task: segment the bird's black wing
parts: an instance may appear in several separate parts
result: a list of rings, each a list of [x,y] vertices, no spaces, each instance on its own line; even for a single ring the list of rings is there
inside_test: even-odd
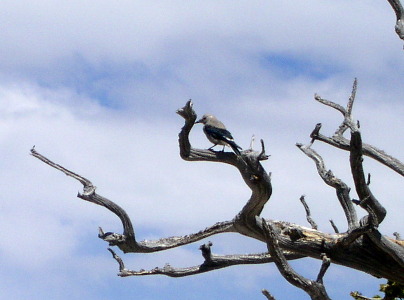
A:
[[[204,128],[205,132],[214,138],[215,139],[227,142],[233,140],[233,138],[231,134],[228,130],[215,127],[209,125],[205,125]]]
[[[213,138],[217,140],[223,141],[229,145],[233,150],[236,154],[240,155],[240,151],[237,149],[242,149],[240,146],[235,143],[231,134],[228,130],[211,126],[209,125],[205,125],[204,128],[205,132]]]

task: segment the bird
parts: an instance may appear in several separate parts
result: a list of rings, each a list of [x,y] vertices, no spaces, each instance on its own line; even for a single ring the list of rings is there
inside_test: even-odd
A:
[[[224,124],[220,121],[213,115],[209,114],[205,114],[201,119],[194,123],[200,123],[204,124],[203,130],[208,140],[214,144],[210,149],[217,145],[223,145],[223,152],[224,150],[224,146],[230,146],[237,155],[241,155],[239,149],[242,150],[242,148],[234,142],[234,140],[230,132],[226,128]]]

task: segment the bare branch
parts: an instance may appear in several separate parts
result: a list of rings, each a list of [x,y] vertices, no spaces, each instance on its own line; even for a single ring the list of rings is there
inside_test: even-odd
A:
[[[124,210],[113,202],[97,194],[93,185],[89,180],[51,161],[32,149],[31,154],[45,163],[82,183],[85,191],[77,196],[82,199],[106,207],[120,218],[123,226],[123,234],[105,232],[99,227],[99,237],[113,246],[117,246],[124,252],[146,253],[165,250],[192,243],[216,234],[235,232],[267,243],[270,254],[228,255],[223,256],[211,254],[212,243],[207,243],[200,247],[204,261],[201,265],[184,268],[175,268],[168,264],[163,267],[150,270],[127,270],[122,260],[110,248],[109,250],[119,265],[120,276],[164,275],[174,277],[189,276],[235,265],[275,262],[284,277],[310,294],[313,299],[329,299],[321,282],[330,262],[329,257],[336,263],[367,272],[378,277],[385,277],[398,282],[404,281],[404,276],[401,271],[403,266],[403,244],[397,240],[392,240],[382,236],[375,228],[380,221],[381,211],[377,201],[368,191],[370,180],[365,180],[361,163],[362,157],[366,150],[360,139],[359,126],[353,122],[351,115],[357,87],[355,80],[350,99],[346,109],[341,106],[316,96],[316,100],[340,111],[344,116],[344,121],[341,125],[337,135],[326,141],[331,141],[351,152],[351,166],[358,178],[354,180],[364,192],[358,194],[360,199],[358,203],[368,211],[370,222],[362,222],[363,226],[359,227],[357,217],[349,195],[350,189],[329,170],[327,171],[322,157],[311,148],[314,141],[323,138],[320,133],[321,123],[317,124],[311,135],[312,140],[308,146],[296,145],[315,162],[319,174],[325,183],[334,188],[348,221],[348,232],[340,234],[334,223],[333,227],[337,234],[328,234],[316,230],[317,226],[311,218],[309,209],[302,196],[301,201],[305,207],[307,218],[313,229],[281,221],[267,221],[259,217],[272,192],[270,173],[266,172],[260,162],[268,158],[263,140],[261,140],[261,151],[250,149],[242,151],[240,155],[236,155],[232,152],[217,151],[192,148],[189,138],[189,134],[196,120],[196,115],[191,101],[176,112],[185,119],[185,123],[179,134],[180,155],[186,161],[206,161],[226,163],[236,167],[252,193],[250,199],[232,221],[219,222],[198,232],[189,235],[164,238],[152,241],[146,240],[137,243],[131,221]],[[287,260],[307,257],[322,258],[323,262],[316,281],[312,281],[300,276],[289,265]],[[342,134],[347,128],[351,128],[351,141],[344,139]],[[374,155],[380,158],[380,152]]]
[[[119,265],[119,271],[118,276],[124,277],[133,276],[159,275],[163,275],[171,277],[183,277],[195,275],[237,265],[263,264],[273,262],[273,258],[267,253],[240,255],[224,255],[226,256],[215,255],[211,253],[211,249],[212,243],[209,243],[199,246],[205,261],[200,265],[182,268],[177,268],[172,266],[167,262],[164,267],[158,267],[148,270],[141,269],[137,271],[135,270],[129,270],[125,268],[121,258],[115,254],[113,256]],[[296,259],[301,257],[285,250],[284,255],[290,260]],[[110,249],[107,249],[112,253],[114,252]]]
[[[399,0],[388,0],[388,1],[392,7],[396,15],[396,19],[397,21],[395,26],[395,30],[400,39],[404,40],[404,10],[402,5]]]
[[[357,84],[358,82],[356,77],[354,80],[354,81],[352,89],[351,95],[349,98],[347,106],[346,113],[345,117],[350,119],[351,121],[352,117],[352,113],[353,105],[355,100],[357,89]]]
[[[363,143],[362,147],[363,155],[367,156],[379,162],[401,175],[404,176],[404,163],[397,159],[389,155],[383,151],[369,144]],[[326,143],[334,147],[344,150],[349,151],[350,147],[350,141],[344,137],[340,136],[327,137],[319,133],[313,138]]]
[[[31,155],[37,158],[52,167],[62,172],[66,175],[71,177],[81,182],[84,187],[84,194],[91,194],[95,192],[96,188],[88,179],[69,170],[60,165],[55,163],[42,155],[35,150],[35,145],[31,150]]]
[[[125,253],[129,252],[146,253],[165,250],[191,243],[213,235],[228,232],[236,232],[262,241],[266,240],[261,223],[255,217],[250,216],[254,208],[254,203],[261,205],[268,195],[264,184],[257,178],[250,182],[253,190],[252,201],[245,206],[252,205],[245,211],[240,213],[231,221],[219,222],[199,232],[189,235],[165,238],[154,241],[146,241],[137,242],[134,237],[130,238],[126,235],[99,230],[99,237],[106,241],[112,246],[116,245]],[[319,258],[324,249],[332,249],[338,238],[310,229],[286,222],[272,221],[271,223],[280,231],[279,240],[287,259],[295,259],[307,256]],[[333,260],[337,263],[373,274],[378,277],[384,277],[399,282],[404,280],[403,272],[395,271],[396,265],[398,269],[400,264],[392,264],[388,256],[378,262],[374,260],[374,255],[368,256],[365,251],[359,260],[347,260],[346,249],[344,252],[334,251]],[[271,262],[272,258],[257,256],[236,256],[214,257],[221,267],[225,267],[231,265]],[[140,270],[122,274],[122,276],[159,274],[166,274],[170,276],[186,276],[190,274],[199,272],[199,266],[181,269],[177,272],[171,272],[171,268],[167,267],[150,271]],[[124,214],[123,210],[110,201],[94,193],[90,195],[78,195],[83,199],[105,207],[117,214]],[[52,162],[33,150],[33,155],[52,166],[57,166],[57,169],[69,174],[74,174],[73,178],[83,181],[86,185],[93,186],[89,180],[82,180],[83,177],[68,170]],[[349,248],[352,253],[360,253],[364,247],[359,243],[352,243]],[[386,251],[380,251],[379,255],[389,255],[390,251],[399,251],[387,243],[390,250]],[[260,163],[255,164],[261,168],[257,174],[264,174],[269,177],[264,171]],[[400,243],[396,247],[404,247]]]
[[[218,222],[213,225],[202,230],[198,232],[183,236],[177,236],[159,239],[154,241],[150,240],[139,241],[139,245],[144,249],[148,249],[147,253],[148,252],[153,252],[166,250],[177,247],[196,242],[213,235],[224,233],[235,232],[234,225],[233,221],[226,221],[222,222]]]
[[[327,262],[323,262],[323,264],[318,277],[318,281],[313,281],[305,278],[293,270],[287,261],[281,250],[279,246],[278,237],[276,232],[273,226],[269,223],[263,221],[263,225],[265,236],[266,234],[268,251],[274,259],[275,263],[283,277],[290,283],[299,288],[303,290],[314,300],[325,300],[330,299],[326,292],[324,285],[322,283],[322,278],[325,272],[328,267]]]
[[[211,250],[213,243],[209,241],[207,244],[205,244],[201,245],[199,249],[200,249],[205,260],[205,264],[212,264],[213,262]]]
[[[376,230],[374,230],[367,234],[367,235],[372,241],[376,247],[377,247],[382,251],[388,255],[388,257],[393,259],[397,265],[404,269],[404,242],[390,239],[380,234],[381,233]]]
[[[318,173],[325,183],[335,189],[337,197],[342,207],[346,217],[348,224],[348,228],[354,228],[358,226],[358,222],[356,212],[352,204],[351,199],[349,195],[350,189],[345,183],[334,175],[331,170],[327,171],[323,160],[321,156],[314,150],[309,146],[305,146],[301,144],[296,144],[299,149],[314,161],[316,165]]]
[[[362,224],[366,224],[369,222],[371,222],[373,226],[377,227],[383,220],[386,214],[386,210],[385,209],[374,196],[371,192],[367,183],[364,172],[362,163],[363,159],[362,154],[362,142],[361,135],[358,129],[351,131],[350,158],[351,172],[354,180],[356,191],[360,199],[360,206],[368,211],[369,216],[363,218],[361,221]]]
[[[343,246],[345,248],[352,244],[353,242],[366,233],[371,232],[369,231],[373,228],[371,226],[367,225],[363,226],[360,226],[348,231],[347,233],[338,239],[337,244],[339,244]]]
[[[339,111],[344,114],[344,119],[341,125],[335,134],[334,138],[343,139],[342,134],[347,128],[351,128],[351,140],[349,144],[351,170],[355,184],[356,190],[360,198],[360,205],[367,210],[369,214],[366,218],[362,219],[362,224],[372,221],[373,226],[377,226],[384,219],[386,212],[385,210],[369,190],[368,183],[370,183],[370,177],[366,182],[362,166],[363,156],[362,158],[363,150],[361,136],[358,125],[354,121],[352,117],[352,111],[357,89],[357,79],[355,78],[351,94],[346,109],[342,109],[334,104],[332,107],[337,107]],[[341,204],[348,206],[343,210],[347,213],[352,214],[354,210],[349,202],[347,197],[341,197]],[[312,139],[318,139],[320,135],[318,130],[312,131],[316,134],[311,134]],[[352,223],[351,222],[349,228],[352,230],[357,225]],[[311,156],[314,160],[315,155],[311,152]],[[304,148],[299,146],[303,152]],[[318,96],[316,100],[320,99]],[[328,105],[328,103],[321,102]],[[308,155],[307,150],[305,153]]]
[[[95,193],[96,188],[91,182],[91,181],[82,176],[75,173],[50,160],[39,153],[33,148],[31,150],[31,154],[48,165],[62,172],[66,175],[71,177],[77,180],[83,184],[83,194],[78,193],[77,197],[101,206],[103,206],[112,212],[119,217],[122,223],[123,227],[123,233],[124,237],[119,239],[119,243],[123,241],[131,247],[136,247],[136,243],[134,231],[132,223],[129,217],[125,211],[119,206],[110,200],[99,195]]]
[[[122,273],[126,271],[124,264],[121,258],[110,248],[108,248],[108,251],[110,251],[114,259],[118,262],[119,266],[119,272]]]
[[[345,109],[344,119],[343,121],[337,130],[334,134],[334,136],[341,137],[342,137],[345,131],[349,128],[351,128],[351,130],[357,129],[359,126],[359,121],[356,125],[353,121],[352,114],[353,105],[355,100],[357,88],[357,80],[355,77],[350,97],[349,98],[346,110]]]
[[[331,107],[339,111],[340,112],[345,116],[346,112],[345,108],[338,104],[328,100],[322,98],[320,95],[316,94],[315,93],[314,98],[315,100],[323,104]]]
[[[314,129],[310,135],[310,136],[312,139],[309,145],[310,148],[318,136],[322,125],[321,123],[317,123]]]
[[[323,284],[323,278],[326,272],[330,265],[330,260],[326,255],[324,252],[321,256],[322,260],[322,264],[318,275],[316,281],[319,283]]]
[[[339,233],[338,227],[337,227],[332,219],[328,220],[330,221],[331,225],[333,228],[335,233]]]
[[[257,159],[260,161],[263,160],[267,160],[269,156],[270,155],[266,155],[265,150],[265,145],[263,139],[260,140],[261,144],[261,152],[258,157]]]
[[[114,213],[121,219],[123,227],[123,234],[119,234],[109,232],[105,234],[101,228],[100,230],[99,237],[108,242],[110,246],[117,246],[126,253],[129,252],[139,252],[143,253],[160,251],[180,246],[194,242],[215,234],[227,232],[234,232],[233,221],[219,222],[197,233],[188,235],[181,237],[176,237],[166,238],[155,241],[146,241],[136,242],[135,235],[131,220],[125,211],[119,206],[110,200],[95,193],[95,186],[87,179],[82,176],[67,169],[43,156],[34,149],[32,149],[31,154],[52,167],[81,182],[84,186],[84,194],[78,194],[79,198],[105,207]]]
[[[264,289],[263,288],[262,293],[268,300],[276,300],[269,292],[268,290]]]
[[[309,223],[310,224],[312,228],[317,230],[318,227],[314,220],[311,218],[311,214],[310,209],[305,200],[305,196],[303,194],[300,198],[300,200],[302,203],[305,209],[306,213],[306,218]]]
[[[370,182],[370,173],[366,180],[362,166],[364,150],[359,129],[359,121],[356,125],[352,116],[353,106],[357,89],[357,80],[355,79],[352,90],[344,116],[344,121],[336,132],[332,142],[336,142],[345,141],[342,135],[347,128],[351,128],[351,139],[349,142],[351,172],[354,180],[356,191],[360,199],[359,201],[355,201],[368,212],[368,216],[364,217],[360,223],[362,227],[350,226],[348,233],[338,239],[338,243],[345,248],[353,243],[359,238],[365,235],[373,242],[373,247],[376,246],[390,258],[394,260],[398,265],[403,266],[404,253],[402,247],[392,242],[381,235],[375,228],[382,222],[386,214],[386,210],[378,201],[371,192],[369,188]],[[320,139],[319,129],[321,126],[316,125],[316,128],[311,135],[311,139]],[[316,164],[322,168],[323,164],[322,161],[320,161]],[[311,153],[311,157],[315,160],[315,154]],[[302,151],[309,147],[301,147]],[[326,142],[330,141],[329,137]],[[341,113],[344,110],[340,109]],[[398,161],[394,160],[395,164]]]
[[[350,98],[348,102],[347,109],[344,108],[340,105],[330,101],[322,99],[319,95],[315,94],[315,100],[323,104],[336,109],[342,113],[344,117],[343,121],[332,137],[327,137],[319,133],[321,127],[321,123],[318,123],[310,136],[312,139],[310,145],[313,144],[314,140],[318,140],[326,143],[343,150],[350,151],[350,141],[343,136],[343,134],[349,126],[355,131],[358,131],[359,127],[353,120],[351,114],[354,101],[357,89],[357,80],[355,78]],[[372,158],[388,167],[403,176],[404,176],[404,164],[397,159],[387,154],[383,151],[371,145],[366,144],[362,144],[362,154]]]

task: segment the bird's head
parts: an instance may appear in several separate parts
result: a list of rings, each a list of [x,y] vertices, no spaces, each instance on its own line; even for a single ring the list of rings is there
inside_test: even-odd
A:
[[[215,117],[213,115],[209,114],[204,114],[202,118],[194,123],[200,123],[205,124],[210,123],[208,122],[215,119]]]

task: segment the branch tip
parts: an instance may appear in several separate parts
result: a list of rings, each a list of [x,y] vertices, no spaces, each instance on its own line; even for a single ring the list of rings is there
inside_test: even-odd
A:
[[[125,271],[125,267],[123,262],[121,258],[110,248],[107,248],[110,253],[111,253],[113,258],[118,262],[119,266],[119,270],[122,274],[123,271]]]
[[[396,240],[400,241],[401,239],[401,237],[399,233],[398,232],[394,232],[393,235],[395,236]]]
[[[317,230],[318,228],[318,227],[315,221],[312,219],[310,209],[305,200],[305,195],[302,195],[300,198],[300,200],[304,207],[306,212],[306,218],[309,223],[313,229]]]
[[[367,180],[366,185],[369,186],[371,182],[371,175],[372,174],[368,173],[368,177]]]
[[[355,78],[353,84],[351,95],[348,102],[347,107],[347,115],[350,116],[351,116],[354,102],[355,100],[357,90],[357,86],[358,82],[357,78]]]
[[[335,233],[339,233],[339,231],[338,227],[337,227],[332,219],[330,219],[329,222],[330,222],[332,227],[333,227]]]
[[[262,139],[260,140],[261,144],[261,149],[262,149],[260,154],[258,156],[258,160],[266,160],[268,159],[270,155],[266,155],[265,152],[265,147],[264,140]]]
[[[276,300],[269,292],[269,291],[265,289],[261,289],[263,290],[261,291],[264,296],[269,300]]]
[[[315,127],[311,133],[310,136],[311,140],[312,139],[310,144],[313,144],[315,140],[316,140],[319,135],[319,132],[322,126],[322,123],[317,123]]]
[[[211,248],[213,244],[210,240],[209,242],[202,245],[198,248],[200,249],[205,260],[205,264],[207,263],[211,263],[212,261],[212,259]]]

